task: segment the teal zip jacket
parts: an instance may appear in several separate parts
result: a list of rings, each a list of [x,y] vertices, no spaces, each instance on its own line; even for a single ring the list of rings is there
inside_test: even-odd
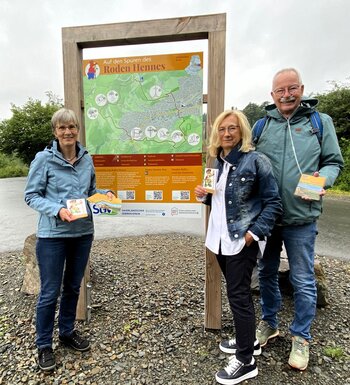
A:
[[[94,230],[93,220],[91,211],[88,206],[88,217],[79,219],[72,222],[63,222],[59,217],[58,213],[61,208],[66,207],[66,203],[67,199],[81,198],[86,198],[96,193],[96,182],[94,166],[92,159],[85,148],[79,143],[77,143],[78,149],[77,159],[74,166],[64,159],[61,153],[57,148],[57,141],[53,141],[52,145],[45,148],[45,150],[37,153],[31,164],[25,190],[25,201],[30,207],[39,212],[39,220],[38,224],[37,237],[47,238],[64,237],[77,237],[89,234],[93,234]],[[98,192],[106,192],[102,190]]]
[[[316,107],[318,100],[303,98],[301,104],[291,116],[287,119],[280,113],[275,104],[270,105],[266,107],[268,118],[262,133],[256,146],[257,150],[265,154],[271,161],[282,201],[283,207],[282,225],[299,225],[313,222],[319,217],[322,211],[322,201],[307,201],[295,196],[294,192],[300,177],[300,172],[297,164],[297,160],[302,173],[310,175],[317,171],[326,178],[326,188],[332,187],[340,171],[343,167],[343,161],[332,119],[327,114],[319,113],[323,126],[322,142],[320,146],[317,136],[312,130],[310,116]],[[295,151],[293,151],[293,142]]]

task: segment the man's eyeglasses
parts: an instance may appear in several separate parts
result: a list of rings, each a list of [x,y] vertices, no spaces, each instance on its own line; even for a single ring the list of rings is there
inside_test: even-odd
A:
[[[221,126],[218,130],[219,134],[223,135],[226,131],[227,130],[229,134],[231,134],[235,132],[235,130],[239,129],[239,126],[237,125],[232,125],[226,128],[222,127]]]
[[[278,88],[272,91],[276,96],[280,97],[284,95],[287,90],[289,94],[293,95],[299,90],[300,86],[301,85],[291,85],[293,86],[282,88]]]
[[[67,129],[72,132],[78,131],[77,130],[77,126],[75,124],[72,124],[68,125],[63,125],[56,127],[59,132],[64,133],[66,130]]]

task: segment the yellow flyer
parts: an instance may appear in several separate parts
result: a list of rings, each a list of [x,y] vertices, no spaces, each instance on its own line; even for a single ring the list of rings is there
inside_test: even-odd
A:
[[[316,200],[316,201],[320,200],[320,193],[324,187],[325,186],[326,178],[324,177],[319,176],[317,177],[305,174],[302,174],[299,181],[294,194],[301,197],[305,197],[305,196],[312,200]]]

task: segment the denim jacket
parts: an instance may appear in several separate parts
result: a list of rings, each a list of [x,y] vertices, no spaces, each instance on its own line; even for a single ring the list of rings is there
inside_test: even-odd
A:
[[[244,153],[239,151],[239,144],[226,156],[225,160],[232,165],[228,174],[225,190],[226,221],[229,234],[232,240],[238,239],[244,237],[245,233],[249,230],[261,240],[270,235],[270,233],[277,219],[282,213],[282,206],[276,182],[273,175],[271,163],[265,155],[255,151]],[[218,168],[218,178],[220,178],[222,171],[224,161],[219,155],[216,161],[216,168]],[[208,194],[207,199],[203,202],[210,205],[211,201],[211,194]]]

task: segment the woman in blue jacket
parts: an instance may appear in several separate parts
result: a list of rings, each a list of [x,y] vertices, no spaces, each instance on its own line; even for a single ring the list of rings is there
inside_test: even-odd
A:
[[[55,358],[52,348],[52,341],[56,304],[63,284],[58,318],[59,340],[66,345],[78,351],[84,351],[90,349],[90,343],[74,329],[77,305],[81,283],[88,260],[93,238],[94,229],[92,215],[90,211],[87,217],[76,220],[67,207],[66,203],[68,199],[86,198],[96,193],[96,184],[94,167],[92,159],[85,148],[78,142],[79,126],[78,119],[73,111],[63,108],[54,113],[51,120],[53,132],[55,139],[44,151],[37,153],[35,159],[31,163],[25,191],[25,200],[28,205],[39,212],[36,252],[40,274],[41,287],[36,310],[36,325],[39,368],[43,370],[51,370],[55,368]],[[113,197],[112,192],[107,192],[109,198]]]
[[[274,225],[277,218],[282,212],[282,208],[277,186],[273,174],[271,165],[266,156],[253,150],[251,143],[251,130],[247,119],[242,112],[235,110],[229,110],[221,113],[214,122],[211,133],[208,149],[210,156],[215,157],[218,170],[218,177],[214,194],[208,193],[203,186],[196,186],[195,191],[196,198],[211,206],[211,210],[206,238],[206,247],[216,254],[218,262],[226,280],[228,298],[234,321],[237,338],[220,342],[220,349],[225,352],[233,354],[227,366],[216,374],[216,380],[222,384],[235,384],[258,375],[258,370],[253,355],[257,355],[261,352],[259,344],[255,337],[255,312],[250,288],[252,271],[256,264],[259,251]]]

